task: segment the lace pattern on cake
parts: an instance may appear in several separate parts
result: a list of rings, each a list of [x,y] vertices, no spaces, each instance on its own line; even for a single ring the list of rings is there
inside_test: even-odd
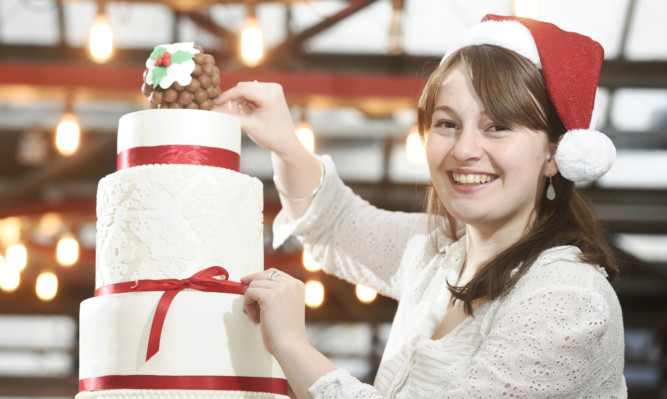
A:
[[[96,287],[126,281],[143,279],[187,278],[200,270],[216,265],[227,267],[232,280],[263,269],[262,210],[262,186],[259,180],[227,169],[190,165],[147,165],[117,171],[101,180],[98,189]]]

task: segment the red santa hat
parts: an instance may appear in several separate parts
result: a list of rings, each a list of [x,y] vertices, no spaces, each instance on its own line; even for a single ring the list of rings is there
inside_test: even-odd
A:
[[[453,40],[443,60],[447,59],[454,51],[467,46],[485,44],[496,45],[513,51],[529,59],[543,72],[546,88],[559,116],[567,131],[559,143],[555,156],[556,163],[562,176],[574,182],[593,181],[605,174],[611,167],[614,161],[616,151],[612,141],[604,134],[594,129],[599,114],[596,99],[597,86],[604,53],[601,45],[587,36],[562,30],[553,24],[525,18],[490,15],[484,17],[481,22]]]

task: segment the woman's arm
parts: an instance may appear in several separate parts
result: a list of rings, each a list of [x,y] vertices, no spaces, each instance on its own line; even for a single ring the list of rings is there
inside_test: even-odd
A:
[[[239,119],[245,133],[257,144],[271,151],[273,168],[282,206],[292,220],[300,217],[308,208],[312,199],[311,193],[317,188],[321,178],[321,170],[319,160],[303,146],[296,136],[293,122],[281,86],[274,83],[243,82],[224,92],[216,101],[216,111],[231,114]]]
[[[313,397],[309,392],[310,388],[323,377],[333,378],[337,375],[343,375],[345,383],[344,392],[348,393],[362,390],[372,395],[354,396],[340,396],[348,398],[379,399],[383,397],[375,389],[355,379],[342,370],[338,370],[326,357],[309,344],[306,336],[305,325],[304,286],[302,282],[273,268],[265,271],[244,277],[241,281],[247,285],[244,301],[244,311],[254,323],[260,324],[265,345],[267,349],[278,361],[287,378],[292,389],[300,399]],[[329,393],[338,390],[339,383],[328,384],[329,388],[322,388]],[[273,279],[268,279],[273,273],[277,273]]]

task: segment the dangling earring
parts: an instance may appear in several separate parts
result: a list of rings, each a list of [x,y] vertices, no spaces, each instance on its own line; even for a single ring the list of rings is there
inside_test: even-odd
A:
[[[552,181],[552,177],[549,177],[549,185],[546,194],[546,198],[551,201],[555,199],[556,198],[556,194]]]

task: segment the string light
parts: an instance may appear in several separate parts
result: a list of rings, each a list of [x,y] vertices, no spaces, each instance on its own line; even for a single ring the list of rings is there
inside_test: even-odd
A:
[[[37,229],[40,234],[46,237],[53,237],[60,233],[64,226],[64,223],[62,218],[58,213],[54,212],[48,212],[41,217],[39,221]]]
[[[415,127],[408,135],[406,139],[406,156],[408,161],[414,164],[422,164],[426,162],[426,154],[424,146],[418,132]]]
[[[321,266],[320,263],[315,260],[310,252],[306,250],[304,250],[302,256],[302,262],[304,267],[307,271],[314,272],[321,270]]]
[[[79,243],[73,235],[69,234],[64,234],[60,239],[57,244],[56,251],[56,258],[59,264],[63,266],[70,266],[76,263],[79,257]]]
[[[357,284],[355,288],[355,293],[358,300],[363,303],[366,304],[373,302],[377,296],[377,291],[363,285]]]
[[[35,289],[38,298],[44,301],[49,301],[53,299],[56,295],[58,290],[58,278],[54,273],[50,272],[43,272],[37,277]]]
[[[305,108],[301,107],[300,115],[300,119],[295,129],[297,137],[306,148],[309,152],[314,153],[315,149],[315,144],[314,133],[312,129],[308,123],[306,119],[306,115]]]
[[[305,283],[305,302],[308,307],[313,308],[317,308],[321,306],[324,300],[325,293],[323,284],[321,282],[314,280],[310,280]]]
[[[9,266],[6,262],[4,257],[0,254],[0,289],[6,292],[11,292],[17,289],[20,283],[20,272],[19,270]]]
[[[110,59],[113,53],[113,34],[104,10],[104,2],[98,2],[98,14],[95,19],[90,31],[89,42],[89,50],[92,60],[98,63],[105,63]]]
[[[57,150],[64,156],[69,156],[75,153],[79,146],[80,140],[80,128],[76,116],[74,115],[71,95],[69,95],[66,101],[64,114],[56,129],[56,137],[55,142]]]
[[[9,246],[6,250],[5,257],[5,261],[8,267],[12,269],[20,271],[24,270],[27,265],[28,256],[26,247],[23,244],[20,243]]]
[[[22,224],[20,218],[16,217],[9,217],[0,221],[0,242],[4,245],[2,246],[8,247],[19,242],[21,237],[21,228]]]
[[[252,3],[248,8],[248,16],[246,20],[245,25],[241,33],[241,56],[244,64],[249,67],[255,67],[260,64],[264,56],[264,44],[263,33],[256,17],[255,7]]]

